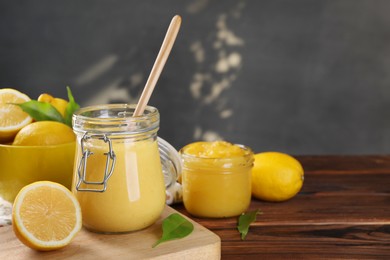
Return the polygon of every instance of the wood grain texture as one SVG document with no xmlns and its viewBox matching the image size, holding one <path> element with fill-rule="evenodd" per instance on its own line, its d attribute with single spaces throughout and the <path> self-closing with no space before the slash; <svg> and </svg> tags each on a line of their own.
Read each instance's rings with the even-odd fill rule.
<svg viewBox="0 0 390 260">
<path fill-rule="evenodd" d="M 298 156 L 305 170 L 305 179 L 303 188 L 299 194 L 291 200 L 280 203 L 271 203 L 253 199 L 249 210 L 259 209 L 263 212 L 251 226 L 245 242 L 241 240 L 237 229 L 237 218 L 211 219 L 191 218 L 214 232 L 222 238 L 222 259 L 317 259 L 390 259 L 390 156 Z M 176 209 L 189 216 L 182 205 L 175 205 Z"/>
<path fill-rule="evenodd" d="M 167 206 L 159 220 L 155 224 L 148 228 L 137 232 L 115 235 L 99 234 L 87 231 L 83 229 L 67 247 L 59 250 L 48 252 L 37 252 L 23 245 L 15 236 L 10 226 L 0 228 L 0 259 L 4 260 L 9 259 L 79 259 L 85 260 L 90 259 L 168 259 L 220 259 L 220 241 L 219 237 L 200 225 L 192 221 L 194 225 L 194 230 L 192 234 L 185 238 L 164 243 L 152 249 L 153 243 L 158 240 L 161 235 L 161 223 L 164 218 L 176 211 Z"/>
<path fill-rule="evenodd" d="M 173 206 L 175 209 L 217 234 L 221 239 L 221 251 L 222 259 L 374 259 L 390 259 L 390 156 L 298 156 L 305 170 L 305 180 L 303 188 L 299 194 L 291 200 L 280 203 L 269 203 L 253 199 L 249 209 L 261 209 L 263 214 L 258 216 L 257 221 L 251 225 L 246 240 L 242 241 L 236 228 L 237 224 L 237 218 L 216 219 L 208 219 L 191 217 L 181 204 Z M 17 240 L 4 241 L 4 235 L 7 229 L 0 228 L 0 251 L 6 243 L 6 251 L 12 260 L 19 256 L 20 244 Z M 104 252 L 99 254 L 90 248 L 82 249 L 83 237 L 78 238 L 69 246 L 74 256 L 81 250 L 85 250 L 95 258 L 104 258 Z M 104 248 L 112 242 L 103 235 L 98 241 L 99 248 Z M 29 252 L 31 258 L 39 258 L 43 255 L 23 247 L 25 251 Z M 203 238 L 192 237 L 191 246 L 200 242 Z M 58 257 L 63 250 L 47 254 L 51 257 Z M 198 259 L 202 256 L 199 251 L 195 253 Z M 110 246 L 111 250 L 117 250 L 117 248 Z M 182 254 L 182 258 L 188 257 Z"/>
</svg>

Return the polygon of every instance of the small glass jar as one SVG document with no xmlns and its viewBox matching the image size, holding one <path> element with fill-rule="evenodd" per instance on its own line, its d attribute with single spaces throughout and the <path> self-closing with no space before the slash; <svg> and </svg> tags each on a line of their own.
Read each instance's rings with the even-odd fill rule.
<svg viewBox="0 0 390 260">
<path fill-rule="evenodd" d="M 253 153 L 250 148 L 242 145 L 232 144 L 224 142 L 196 142 L 183 147 L 180 151 L 183 166 L 182 173 L 183 199 L 184 205 L 187 211 L 194 216 L 201 217 L 219 218 L 237 216 L 246 211 L 250 204 L 251 198 L 251 171 L 254 160 Z M 236 151 L 232 153 L 228 149 L 233 149 Z M 211 151 L 206 149 L 212 149 Z"/>
<path fill-rule="evenodd" d="M 83 224 L 87 229 L 98 232 L 109 233 L 128 232 L 143 229 L 153 224 L 160 217 L 165 205 L 165 185 L 157 139 L 157 133 L 159 126 L 159 113 L 157 109 L 150 106 L 146 107 L 144 114 L 138 117 L 132 117 L 136 105 L 117 104 L 86 107 L 79 109 L 73 116 L 73 129 L 77 136 L 76 153 L 72 190 L 80 203 L 83 217 Z"/>
</svg>

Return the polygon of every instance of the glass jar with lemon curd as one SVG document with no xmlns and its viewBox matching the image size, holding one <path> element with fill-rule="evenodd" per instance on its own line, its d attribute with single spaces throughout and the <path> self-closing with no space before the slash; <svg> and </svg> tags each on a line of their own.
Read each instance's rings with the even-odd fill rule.
<svg viewBox="0 0 390 260">
<path fill-rule="evenodd" d="M 73 115 L 73 129 L 77 136 L 76 153 L 72 190 L 80 203 L 83 219 L 83 224 L 87 229 L 98 232 L 111 233 L 126 232 L 139 230 L 150 226 L 160 217 L 165 205 L 165 186 L 157 138 L 157 133 L 159 126 L 159 112 L 155 107 L 147 106 L 142 116 L 133 117 L 135 106 L 123 104 L 116 104 L 112 105 L 104 105 L 82 108 Z"/>
<path fill-rule="evenodd" d="M 214 142 L 198 142 L 192 143 L 184 147 L 179 151 L 182 159 L 182 172 L 183 200 L 186 210 L 191 214 L 198 217 L 204 217 L 217 218 L 237 216 L 246 211 L 249 206 L 251 199 L 251 170 L 253 166 L 254 159 L 252 150 L 248 147 L 221 141 Z"/>
</svg>

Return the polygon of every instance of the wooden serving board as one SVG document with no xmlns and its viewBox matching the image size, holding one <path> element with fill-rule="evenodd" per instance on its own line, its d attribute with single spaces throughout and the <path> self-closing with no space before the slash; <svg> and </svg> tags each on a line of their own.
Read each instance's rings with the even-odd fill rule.
<svg viewBox="0 0 390 260">
<path fill-rule="evenodd" d="M 186 217 L 190 221 L 194 224 L 194 231 L 188 236 L 182 239 L 174 240 L 163 243 L 154 248 L 151 247 L 162 235 L 161 223 L 164 218 L 177 211 L 167 205 L 160 218 L 155 224 L 148 228 L 140 231 L 123 234 L 98 234 L 82 229 L 72 242 L 63 249 L 47 252 L 39 252 L 31 249 L 25 246 L 18 240 L 14 234 L 11 226 L 0 227 L 0 259 L 4 260 L 9 259 L 86 259 L 171 259 L 220 259 L 221 253 L 221 242 L 218 236 L 197 223 Z"/>
</svg>

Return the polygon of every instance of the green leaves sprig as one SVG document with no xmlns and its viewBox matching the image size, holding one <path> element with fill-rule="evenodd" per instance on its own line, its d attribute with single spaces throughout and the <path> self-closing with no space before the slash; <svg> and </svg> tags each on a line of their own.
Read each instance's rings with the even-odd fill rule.
<svg viewBox="0 0 390 260">
<path fill-rule="evenodd" d="M 153 248 L 160 244 L 160 243 L 165 242 L 171 240 L 183 238 L 191 234 L 194 229 L 194 227 L 192 223 L 179 214 L 178 213 L 174 213 L 169 216 L 163 220 L 162 224 L 162 228 L 163 232 L 162 237 L 152 246 Z"/>
<path fill-rule="evenodd" d="M 23 103 L 17 104 L 15 104 L 22 108 L 24 112 L 28 113 L 34 120 L 39 121 L 57 121 L 63 123 L 65 122 L 63 117 L 62 116 L 54 106 L 49 103 L 37 101 L 38 100 L 31 100 Z"/>
<path fill-rule="evenodd" d="M 244 240 L 249 230 L 250 224 L 256 221 L 256 218 L 258 214 L 262 214 L 262 212 L 258 209 L 253 211 L 245 213 L 244 213 L 239 217 L 238 224 L 237 228 L 241 235 L 241 239 Z"/>
<path fill-rule="evenodd" d="M 183 238 L 187 236 L 193 232 L 194 228 L 193 224 L 178 213 L 174 213 L 169 216 L 163 220 L 162 225 L 162 229 L 163 233 L 161 238 L 153 244 L 153 248 L 162 243 L 171 240 Z M 249 231 L 249 226 L 250 228 L 251 223 L 255 222 L 258 214 L 259 215 L 263 213 L 258 209 L 257 210 L 251 211 L 240 215 L 238 221 L 237 229 L 241 235 L 241 239 L 244 240 Z"/>
<path fill-rule="evenodd" d="M 31 100 L 20 104 L 16 104 L 24 110 L 27 113 L 36 121 L 55 121 L 60 122 L 72 127 L 72 115 L 80 106 L 76 103 L 69 86 L 67 86 L 68 102 L 65 112 L 64 118 L 57 109 L 51 104 L 46 102 L 42 102 L 35 100 Z"/>
<path fill-rule="evenodd" d="M 68 126 L 72 127 L 72 116 L 75 111 L 81 107 L 76 103 L 69 86 L 67 86 L 67 90 L 68 98 L 69 101 L 66 108 L 65 113 L 65 122 Z"/>
</svg>

